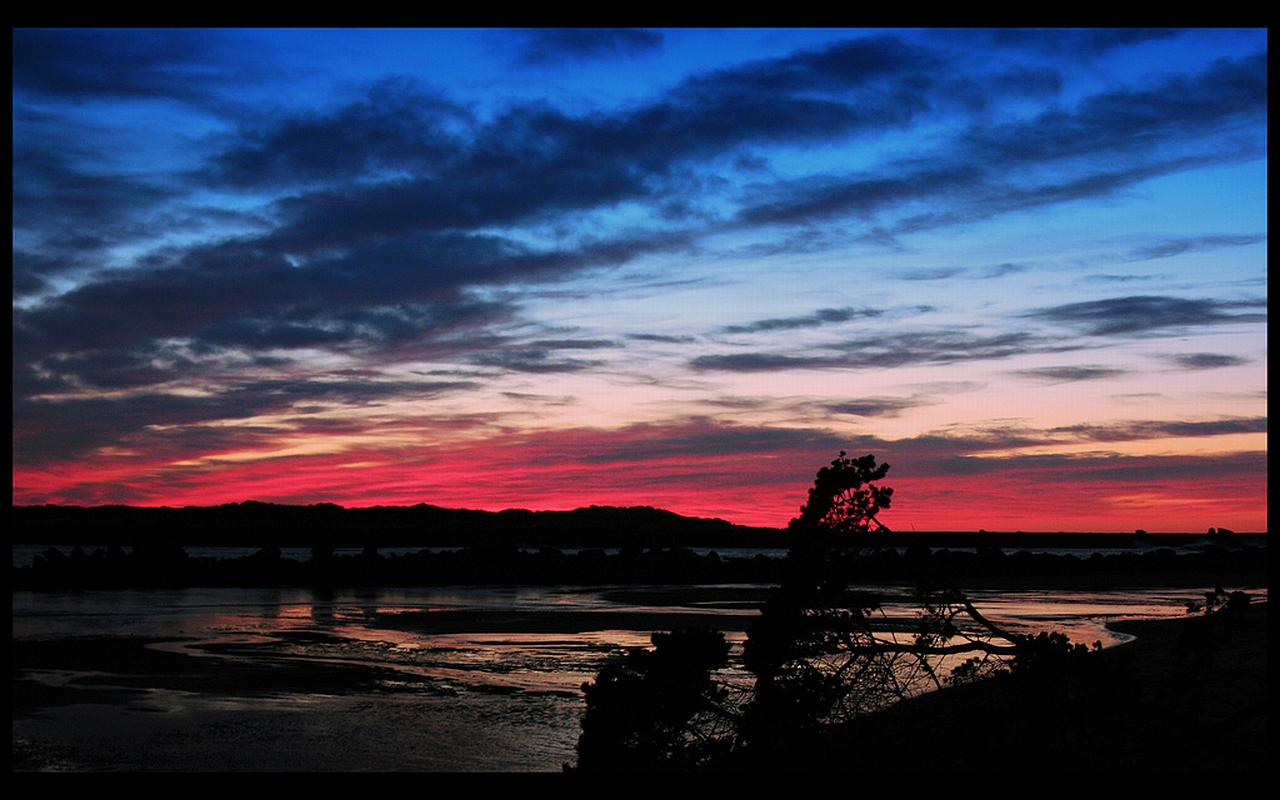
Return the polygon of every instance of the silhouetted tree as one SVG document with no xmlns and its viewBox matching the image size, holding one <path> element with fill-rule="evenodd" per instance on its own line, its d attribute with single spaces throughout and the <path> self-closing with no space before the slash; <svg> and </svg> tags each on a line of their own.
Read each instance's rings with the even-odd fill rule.
<svg viewBox="0 0 1280 800">
<path fill-rule="evenodd" d="M 1005 632 L 985 618 L 961 592 L 919 589 L 915 619 L 888 619 L 876 595 L 848 587 L 849 562 L 865 552 L 866 535 L 885 528 L 875 515 L 890 505 L 892 489 L 878 484 L 890 468 L 870 455 L 852 460 L 843 453 L 820 471 L 800 514 L 789 526 L 792 542 L 783 575 L 750 630 L 743 652 L 743 665 L 756 677 L 745 699 L 712 673 L 727 657 L 722 634 L 704 631 L 654 635 L 655 650 L 632 651 L 624 662 L 604 668 L 595 682 L 584 686 L 588 707 L 578 748 L 580 768 L 598 770 L 696 769 L 732 753 L 739 768 L 761 766 L 790 739 L 824 725 L 851 721 L 924 691 L 1008 670 L 1004 663 L 1022 656 L 1029 671 L 1046 664 L 1057 665 L 1080 654 L 1060 633 L 1032 638 Z M 953 672 L 947 665 L 968 656 Z"/>
<path fill-rule="evenodd" d="M 888 530 L 875 516 L 880 510 L 889 508 L 894 489 L 876 485 L 889 471 L 889 463 L 876 464 L 875 456 L 870 454 L 861 458 L 848 458 L 842 450 L 829 466 L 820 468 L 799 517 L 791 521 L 790 527 L 841 534 L 860 533 L 872 530 Z"/>
<path fill-rule="evenodd" d="M 633 649 L 624 659 L 602 668 L 594 682 L 583 685 L 587 707 L 578 744 L 578 769 L 586 771 L 693 771 L 729 751 L 735 724 L 724 704 L 729 690 L 712 678 L 712 672 L 727 664 L 728 648 L 723 633 L 702 628 L 652 634 L 653 650 Z"/>
<path fill-rule="evenodd" d="M 849 564 L 869 554 L 868 533 L 887 530 L 876 514 L 890 506 L 893 490 L 881 484 L 890 468 L 870 455 L 851 459 L 843 452 L 827 466 L 820 469 L 799 516 L 788 525 L 792 543 L 782 581 L 762 608 L 744 646 L 743 663 L 756 677 L 753 695 L 742 716 L 740 731 L 745 747 L 768 750 L 793 735 L 823 725 L 850 721 L 927 690 L 998 673 L 1026 647 L 1025 638 L 992 625 L 960 591 L 919 588 L 914 623 L 888 619 L 877 596 L 848 586 Z M 959 674 L 951 681 L 952 666 L 958 664 Z"/>
<path fill-rule="evenodd" d="M 884 528 L 875 515 L 890 505 L 893 489 L 876 484 L 887 475 L 889 464 L 877 464 L 874 455 L 849 459 L 843 450 L 830 465 L 820 469 L 800 515 L 787 526 L 792 540 L 783 579 L 763 608 L 744 646 L 744 664 L 757 676 L 754 699 L 747 709 L 743 733 L 749 742 L 766 743 L 797 729 L 820 723 L 844 712 L 854 686 L 886 685 L 881 681 L 865 681 L 867 670 L 880 670 L 879 655 L 857 662 L 850 656 L 874 648 L 869 617 L 879 604 L 870 593 L 849 590 L 845 578 L 849 559 L 863 550 L 865 533 Z M 859 697 L 854 704 L 860 708 L 868 698 Z"/>
</svg>

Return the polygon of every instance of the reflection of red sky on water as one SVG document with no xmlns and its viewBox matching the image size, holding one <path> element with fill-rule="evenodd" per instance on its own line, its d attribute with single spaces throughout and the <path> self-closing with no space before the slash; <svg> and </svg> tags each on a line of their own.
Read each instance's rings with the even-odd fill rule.
<svg viewBox="0 0 1280 800">
<path fill-rule="evenodd" d="M 44 472 L 15 470 L 14 504 L 53 502 L 76 505 L 206 506 L 249 500 L 302 505 L 327 501 L 349 507 L 427 503 L 451 508 L 565 510 L 591 505 L 657 507 L 690 516 L 723 518 L 739 524 L 780 527 L 797 514 L 817 469 L 835 454 L 812 444 L 737 442 L 739 453 L 700 449 L 696 438 L 671 430 L 672 439 L 641 440 L 634 434 L 569 431 L 509 441 L 486 441 L 419 449 L 350 449 L 341 453 L 274 457 L 247 451 L 161 465 L 123 456 Z M 886 483 L 895 489 L 894 506 L 881 517 L 894 530 L 1152 531 L 1201 532 L 1212 526 L 1248 532 L 1266 530 L 1266 452 L 1219 456 L 1142 456 L 1099 458 L 955 458 L 910 447 L 898 458 L 890 442 L 875 453 L 893 466 Z"/>
</svg>

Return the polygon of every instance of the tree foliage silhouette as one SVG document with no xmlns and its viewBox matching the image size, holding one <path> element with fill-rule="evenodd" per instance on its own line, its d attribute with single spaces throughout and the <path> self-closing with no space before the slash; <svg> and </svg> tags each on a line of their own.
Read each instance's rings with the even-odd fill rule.
<svg viewBox="0 0 1280 800">
<path fill-rule="evenodd" d="M 791 520 L 788 526 L 790 546 L 782 588 L 807 591 L 818 585 L 834 588 L 843 584 L 843 575 L 849 560 L 870 550 L 866 534 L 872 531 L 889 530 L 876 518 L 879 512 L 890 507 L 893 489 L 879 484 L 889 471 L 889 463 L 877 464 L 874 454 L 859 458 L 848 458 L 842 450 L 830 465 L 820 468 L 798 517 Z"/>
<path fill-rule="evenodd" d="M 893 489 L 875 484 L 885 477 L 889 469 L 889 463 L 876 464 L 875 456 L 870 454 L 861 458 L 848 458 L 843 450 L 829 466 L 820 468 L 799 516 L 788 527 L 823 531 L 835 534 L 861 533 L 870 530 L 888 530 L 876 517 L 879 511 L 890 507 Z"/>
<path fill-rule="evenodd" d="M 761 766 L 790 739 L 827 725 L 851 721 L 924 691 L 1008 671 L 1007 662 L 1023 655 L 1026 662 L 1058 663 L 1058 650 L 1077 652 L 1060 634 L 1036 639 L 1006 632 L 984 617 L 961 592 L 918 589 L 914 618 L 888 617 L 878 596 L 849 586 L 849 567 L 866 548 L 868 533 L 887 530 L 876 515 L 890 506 L 893 490 L 882 484 L 890 465 L 877 463 L 874 455 L 849 459 L 843 451 L 829 465 L 820 469 L 799 516 L 787 526 L 792 539 L 781 580 L 764 604 L 744 643 L 742 663 L 755 677 L 748 692 L 738 692 L 714 674 L 728 656 L 723 635 L 706 630 L 653 635 L 654 651 L 632 651 L 624 662 L 606 667 L 593 683 L 584 686 L 588 707 L 578 748 L 581 770 L 692 770 L 714 764 L 726 756 L 739 758 L 739 767 Z"/>
<path fill-rule="evenodd" d="M 703 767 L 730 749 L 734 724 L 726 709 L 727 688 L 712 679 L 712 672 L 727 664 L 728 646 L 723 633 L 703 628 L 652 634 L 653 650 L 632 649 L 623 661 L 606 665 L 593 682 L 583 685 L 587 707 L 577 748 L 579 769 L 587 771 L 691 771 Z"/>
<path fill-rule="evenodd" d="M 789 732 L 855 716 L 887 702 L 879 693 L 896 690 L 888 651 L 881 650 L 872 629 L 871 616 L 880 605 L 872 594 L 849 589 L 846 577 L 849 561 L 864 550 L 865 534 L 873 530 L 888 530 L 875 516 L 890 506 L 893 490 L 878 483 L 886 477 L 890 465 L 877 463 L 874 455 L 850 459 L 843 450 L 835 460 L 819 470 L 800 514 L 788 526 L 792 541 L 783 578 L 764 607 L 744 646 L 744 663 L 756 676 L 753 701 L 746 708 L 741 732 L 748 743 L 770 746 Z"/>
</svg>

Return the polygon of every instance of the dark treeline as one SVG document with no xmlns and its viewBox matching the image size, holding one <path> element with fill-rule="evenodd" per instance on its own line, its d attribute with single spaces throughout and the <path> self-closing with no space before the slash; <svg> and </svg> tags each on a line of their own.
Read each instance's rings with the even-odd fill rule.
<svg viewBox="0 0 1280 800">
<path fill-rule="evenodd" d="M 13 506 L 11 544 L 105 546 L 156 545 L 254 547 L 454 547 L 504 545 L 567 547 L 645 547 L 787 548 L 791 544 L 784 529 L 741 526 L 719 519 L 693 518 L 650 507 L 590 507 L 567 511 L 534 511 L 515 509 L 493 512 L 432 506 L 349 508 L 327 503 L 299 506 L 250 501 L 210 507 L 152 508 L 125 506 Z M 994 548 L 1115 549 L 1181 546 L 1206 536 L 1214 543 L 1230 548 L 1246 541 L 1265 541 L 1265 534 L 1236 534 L 1225 529 L 1210 529 L 1207 534 L 1144 534 L 980 532 L 865 532 L 860 539 L 870 547 Z"/>
<path fill-rule="evenodd" d="M 235 558 L 194 557 L 177 544 L 149 542 L 127 549 L 117 544 L 91 550 L 48 548 L 29 566 L 12 568 L 13 586 L 19 589 L 56 590 L 99 588 L 171 588 L 193 586 L 308 586 L 320 589 L 367 586 L 681 584 L 770 583 L 778 581 L 784 560 L 766 557 L 723 557 L 714 551 L 702 555 L 686 547 L 658 548 L 625 547 L 611 554 L 598 547 L 568 553 L 547 545 L 530 552 L 510 544 L 479 544 L 454 550 L 385 554 L 368 545 L 359 555 L 336 554 L 330 545 L 315 546 L 305 561 L 283 557 L 280 547 L 268 544 L 251 555 Z M 842 578 L 852 583 L 929 582 L 932 575 L 945 584 L 959 580 L 974 587 L 987 583 L 1004 587 L 1074 583 L 1095 588 L 1118 586 L 1266 583 L 1266 547 L 1227 547 L 1209 543 L 1195 552 L 1179 553 L 1166 547 L 1143 551 L 1115 550 L 1083 557 L 1072 554 L 1013 552 L 986 546 L 976 552 L 936 550 L 926 546 L 864 551 L 843 566 Z"/>
</svg>

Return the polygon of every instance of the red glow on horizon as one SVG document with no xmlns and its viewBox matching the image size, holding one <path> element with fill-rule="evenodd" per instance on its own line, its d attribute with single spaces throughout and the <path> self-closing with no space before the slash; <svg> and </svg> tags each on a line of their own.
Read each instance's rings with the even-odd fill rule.
<svg viewBox="0 0 1280 800">
<path fill-rule="evenodd" d="M 627 461 L 618 455 L 628 444 L 597 439 L 593 443 L 557 440 L 554 447 L 536 441 L 498 448 L 485 444 L 416 451 L 371 451 L 206 464 L 187 468 L 131 461 L 55 471 L 14 470 L 14 504 L 210 506 L 251 500 L 296 505 L 326 502 L 348 507 L 433 505 L 494 511 L 506 509 L 567 510 L 588 506 L 653 506 L 691 517 L 721 518 L 737 524 L 778 528 L 797 515 L 823 457 L 788 449 L 751 459 L 685 452 L 669 455 L 651 452 L 643 460 Z M 1202 463 L 1167 464 L 1168 459 L 1136 458 L 1119 465 L 1106 460 L 1050 467 L 986 466 L 983 474 L 943 475 L 895 458 L 887 483 L 895 489 L 893 506 L 880 517 L 896 531 L 990 531 L 1200 532 L 1216 526 L 1247 533 L 1266 531 L 1265 453 L 1260 470 L 1246 459 L 1237 474 L 1206 488 Z"/>
</svg>

